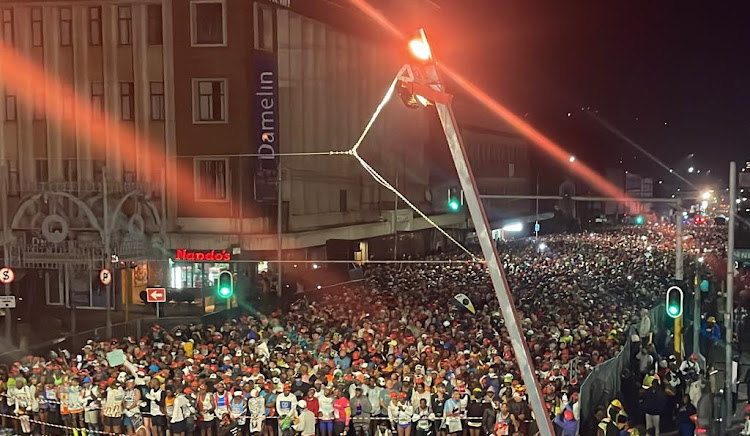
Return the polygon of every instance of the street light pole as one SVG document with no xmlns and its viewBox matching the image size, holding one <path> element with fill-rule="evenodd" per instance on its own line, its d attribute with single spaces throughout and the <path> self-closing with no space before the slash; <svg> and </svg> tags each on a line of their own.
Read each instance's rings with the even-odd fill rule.
<svg viewBox="0 0 750 436">
<path fill-rule="evenodd" d="M 491 280 L 510 338 L 524 384 L 527 388 L 530 403 L 541 436 L 554 436 L 554 431 L 535 371 L 533 362 L 520 325 L 518 316 L 496 245 L 492 239 L 490 226 L 468 158 L 451 103 L 452 96 L 447 94 L 432 57 L 424 31 L 420 30 L 418 39 L 412 40 L 409 44 L 415 57 L 424 62 L 420 67 L 419 74 L 401 80 L 411 82 L 413 94 L 434 102 L 449 148 L 472 220 Z"/>
<path fill-rule="evenodd" d="M 731 422 L 734 412 L 732 407 L 733 401 L 732 389 L 734 384 L 734 366 L 732 350 L 733 336 L 733 326 L 732 321 L 734 309 L 734 282 L 734 245 L 736 201 L 736 166 L 735 162 L 730 162 L 729 175 L 729 199 L 730 206 L 729 211 L 728 230 L 727 253 L 726 298 L 726 306 L 724 316 L 724 321 L 726 333 L 725 362 L 725 403 L 724 429 L 728 431 L 731 426 Z"/>
<path fill-rule="evenodd" d="M 538 239 L 539 219 L 539 173 L 537 169 L 536 176 L 536 197 L 537 195 L 536 201 L 535 222 L 535 239 Z"/>
<path fill-rule="evenodd" d="M 8 206 L 8 186 L 7 167 L 4 160 L 0 167 L 0 182 L 2 185 L 2 199 L 0 199 L 2 208 L 3 230 L 3 234 L 4 266 L 9 267 L 10 263 L 8 246 L 11 235 L 9 227 Z M 5 308 L 4 335 L 9 344 L 12 344 L 12 317 L 10 308 Z M 11 296 L 10 284 L 4 284 L 4 296 Z"/>
<path fill-rule="evenodd" d="M 103 219 L 104 259 L 103 266 L 114 276 L 111 266 L 111 247 L 109 221 L 108 186 L 108 174 L 107 169 L 105 166 L 102 170 L 103 215 Z M 106 293 L 105 302 L 106 306 L 105 313 L 105 334 L 107 339 L 112 338 L 112 321 L 111 316 L 112 292 L 111 279 L 109 284 L 105 285 Z"/>
<path fill-rule="evenodd" d="M 282 208 L 282 170 L 280 166 L 277 169 L 277 248 L 278 272 L 277 295 L 280 301 L 283 294 L 283 273 L 282 250 L 283 236 L 282 221 L 283 217 Z"/>
</svg>

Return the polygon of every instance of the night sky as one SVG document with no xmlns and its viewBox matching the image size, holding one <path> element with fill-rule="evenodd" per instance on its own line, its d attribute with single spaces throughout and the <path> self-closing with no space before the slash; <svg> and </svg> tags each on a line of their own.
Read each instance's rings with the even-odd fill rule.
<svg viewBox="0 0 750 436">
<path fill-rule="evenodd" d="M 687 168 L 689 164 L 723 174 L 728 170 L 728 161 L 735 158 L 740 166 L 750 155 L 750 27 L 746 24 L 750 4 L 741 2 L 565 1 L 444 0 L 440 15 L 444 21 L 437 28 L 433 22 L 428 29 L 430 38 L 435 41 L 437 55 L 521 115 L 525 115 L 533 125 L 597 169 L 616 166 L 623 159 L 622 167 L 647 176 L 668 177 L 665 171 L 659 171 L 641 154 L 602 127 L 580 108 L 589 108 L 671 166 Z M 690 153 L 696 153 L 692 161 L 685 158 Z"/>
</svg>

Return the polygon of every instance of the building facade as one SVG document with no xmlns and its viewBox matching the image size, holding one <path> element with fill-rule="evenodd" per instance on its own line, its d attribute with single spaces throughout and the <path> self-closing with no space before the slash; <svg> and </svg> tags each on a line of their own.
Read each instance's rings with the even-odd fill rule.
<svg viewBox="0 0 750 436">
<path fill-rule="evenodd" d="M 6 175 L 8 265 L 17 270 L 13 292 L 38 305 L 102 309 L 107 293 L 97 278 L 98 270 L 110 264 L 116 269 L 112 304 L 115 309 L 141 304 L 140 296 L 147 285 L 174 289 L 205 289 L 222 269 L 232 269 L 251 283 L 255 275 L 274 265 L 280 232 L 284 260 L 365 259 L 376 255 L 391 256 L 392 234 L 418 232 L 429 227 L 370 176 L 353 156 L 333 153 L 351 149 L 404 61 L 400 49 L 379 41 L 379 32 L 345 2 L 277 0 L 0 0 L 0 35 L 7 47 L 32 62 L 51 81 L 29 82 L 26 88 L 0 87 L 0 155 Z M 426 112 L 407 109 L 396 98 L 389 103 L 359 149 L 363 158 L 425 212 L 433 214 L 426 158 L 432 144 Z M 434 219 L 444 227 L 463 223 L 464 217 L 436 210 Z M 351 241 L 347 249 L 331 251 L 331 241 Z M 5 70 L 14 66 L 0 63 L 0 84 Z M 33 99 L 22 89 L 36 89 Z"/>
</svg>

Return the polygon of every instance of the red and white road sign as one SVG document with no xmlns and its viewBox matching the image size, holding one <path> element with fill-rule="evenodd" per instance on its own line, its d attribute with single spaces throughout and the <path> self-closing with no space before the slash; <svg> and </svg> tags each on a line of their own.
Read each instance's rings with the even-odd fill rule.
<svg viewBox="0 0 750 436">
<path fill-rule="evenodd" d="M 13 282 L 15 277 L 14 271 L 9 267 L 4 267 L 0 269 L 0 283 L 5 284 L 9 284 Z"/>
<path fill-rule="evenodd" d="M 152 303 L 162 303 L 166 302 L 166 288 L 147 288 L 147 302 Z"/>
<path fill-rule="evenodd" d="M 110 284 L 112 280 L 112 275 L 111 271 L 106 268 L 102 268 L 100 271 L 99 276 L 100 282 L 105 286 Z"/>
</svg>

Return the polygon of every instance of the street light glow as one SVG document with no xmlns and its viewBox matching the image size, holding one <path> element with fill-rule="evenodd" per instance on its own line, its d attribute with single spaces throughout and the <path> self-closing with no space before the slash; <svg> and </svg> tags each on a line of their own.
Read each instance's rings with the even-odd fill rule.
<svg viewBox="0 0 750 436">
<path fill-rule="evenodd" d="M 688 173 L 693 173 L 695 170 L 695 168 L 691 166 L 691 167 L 688 168 Z"/>
<path fill-rule="evenodd" d="M 571 163 L 575 162 L 576 158 L 575 156 L 571 155 L 568 160 L 569 160 L 570 164 Z"/>
<path fill-rule="evenodd" d="M 544 243 L 540 243 L 538 246 L 539 250 L 542 251 L 546 249 L 547 247 L 548 246 Z"/>
<path fill-rule="evenodd" d="M 502 229 L 505 231 L 510 232 L 519 232 L 523 230 L 523 224 L 520 222 L 515 222 L 517 223 L 513 223 L 505 225 Z"/>
<path fill-rule="evenodd" d="M 422 34 L 422 36 L 417 38 L 412 39 L 409 43 L 409 48 L 412 54 L 418 59 L 423 61 L 427 61 L 431 59 L 431 51 L 429 45 Z"/>
<path fill-rule="evenodd" d="M 702 198 L 705 200 L 708 200 L 710 197 L 710 193 L 711 192 L 707 191 L 702 194 Z"/>
</svg>

